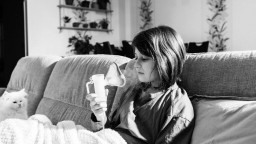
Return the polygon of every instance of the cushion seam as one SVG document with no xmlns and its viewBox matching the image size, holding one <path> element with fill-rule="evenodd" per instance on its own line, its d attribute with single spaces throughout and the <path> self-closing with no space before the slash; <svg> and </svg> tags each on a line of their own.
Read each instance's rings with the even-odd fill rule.
<svg viewBox="0 0 256 144">
<path fill-rule="evenodd" d="M 64 102 L 59 100 L 46 97 L 42 97 L 44 98 L 48 98 L 47 99 L 53 100 L 64 103 L 65 104 L 66 104 L 77 107 L 89 110 L 91 109 L 84 107 L 77 105 L 72 104 L 70 103 Z"/>
</svg>

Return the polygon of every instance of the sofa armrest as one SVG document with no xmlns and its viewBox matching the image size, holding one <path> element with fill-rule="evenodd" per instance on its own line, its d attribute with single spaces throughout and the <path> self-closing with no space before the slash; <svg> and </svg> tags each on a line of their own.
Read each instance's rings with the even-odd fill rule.
<svg viewBox="0 0 256 144">
<path fill-rule="evenodd" d="M 7 88 L 0 87 L 0 96 L 2 96 L 2 95 L 6 89 Z"/>
</svg>

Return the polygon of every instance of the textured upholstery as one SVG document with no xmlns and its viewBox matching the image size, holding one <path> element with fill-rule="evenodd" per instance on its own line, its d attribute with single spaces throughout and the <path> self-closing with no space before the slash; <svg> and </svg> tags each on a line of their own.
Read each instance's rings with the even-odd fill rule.
<svg viewBox="0 0 256 144">
<path fill-rule="evenodd" d="M 256 101 L 243 101 L 237 100 L 215 99 L 201 99 L 193 101 L 193 105 L 196 113 L 196 124 L 193 133 L 192 140 L 191 144 L 255 144 L 256 138 L 256 130 L 254 126 L 256 125 Z"/>
<path fill-rule="evenodd" d="M 90 108 L 89 103 L 86 99 L 87 92 L 86 91 L 86 83 L 93 74 L 99 74 L 101 73 L 106 74 L 111 63 L 116 62 L 119 66 L 131 60 L 127 57 L 108 55 L 77 55 L 64 58 L 57 63 L 52 73 L 45 91 L 44 96 L 39 105 L 36 113 L 40 114 L 44 114 L 48 116 L 54 124 L 62 120 L 73 120 L 77 124 L 81 125 L 90 130 L 91 130 L 90 120 L 91 112 Z M 107 87 L 109 90 L 108 100 L 108 104 L 109 110 L 113 102 L 113 98 L 116 91 L 116 87 Z"/>
<path fill-rule="evenodd" d="M 199 94 L 200 95 L 221 96 L 231 96 L 252 97 L 256 96 L 256 51 L 242 51 L 238 52 L 222 52 L 216 53 L 194 54 L 189 54 L 186 60 L 181 78 L 182 80 L 181 85 L 185 88 L 189 95 Z"/>
<path fill-rule="evenodd" d="M 57 61 L 61 59 L 61 57 L 57 56 L 26 56 L 28 57 L 24 57 L 19 60 L 11 75 L 11 77 L 7 87 L 7 91 L 17 91 L 23 88 L 25 88 L 25 89 L 29 96 L 28 99 L 28 114 L 29 116 L 35 113 L 38 104 L 43 96 L 43 94 L 49 78 L 54 67 Z"/>
</svg>

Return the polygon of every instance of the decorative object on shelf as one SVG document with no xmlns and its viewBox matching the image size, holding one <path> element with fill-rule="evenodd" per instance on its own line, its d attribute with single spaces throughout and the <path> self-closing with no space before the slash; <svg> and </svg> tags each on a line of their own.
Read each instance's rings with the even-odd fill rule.
<svg viewBox="0 0 256 144">
<path fill-rule="evenodd" d="M 64 16 L 63 18 L 64 24 L 64 26 L 67 26 L 65 25 L 71 21 L 71 18 L 68 16 Z"/>
<path fill-rule="evenodd" d="M 91 1 L 86 0 L 82 0 L 84 1 L 80 2 L 80 6 L 83 7 L 89 8 L 90 2 Z"/>
<path fill-rule="evenodd" d="M 77 0 L 73 1 L 73 5 L 72 6 L 64 4 L 62 4 L 63 0 L 59 0 L 59 6 L 58 4 L 59 11 L 59 15 L 60 19 L 59 26 L 60 31 L 65 30 L 69 30 L 86 31 L 90 31 L 109 32 L 113 29 L 109 29 L 109 25 L 110 21 L 108 24 L 108 29 L 104 29 L 105 27 L 104 25 L 103 28 L 99 24 L 97 19 L 101 19 L 105 18 L 107 19 L 109 15 L 113 12 L 110 6 L 111 5 L 107 5 L 107 9 L 99 9 L 98 2 L 100 0 L 87 0 L 89 3 L 89 7 L 82 7 L 81 4 L 86 0 Z M 72 22 L 70 25 L 66 25 L 65 20 L 63 20 L 63 16 L 61 15 L 65 14 L 72 18 Z M 104 0 L 102 1 L 108 4 L 109 3 L 110 4 L 110 0 Z M 92 15 L 97 15 L 97 17 L 96 18 Z M 90 14 L 87 16 L 88 12 Z"/>
<path fill-rule="evenodd" d="M 90 42 L 90 41 L 92 38 L 92 36 L 87 35 L 84 31 L 84 33 L 77 31 L 77 36 L 73 36 L 69 38 L 69 43 L 68 47 L 73 47 L 73 49 L 69 50 L 75 54 L 88 54 L 92 51 L 94 51 L 94 47 Z"/>
<path fill-rule="evenodd" d="M 89 24 L 87 23 L 83 23 L 82 27 L 83 25 L 83 28 L 88 28 L 89 26 Z"/>
<path fill-rule="evenodd" d="M 76 20 L 77 21 L 73 23 L 73 27 L 79 27 L 81 23 L 82 25 L 85 23 L 86 23 L 87 18 L 86 15 L 90 12 L 86 11 L 74 10 L 73 12 Z"/>
<path fill-rule="evenodd" d="M 141 20 L 142 22 L 142 26 L 140 26 L 141 31 L 142 30 L 145 30 L 152 27 L 152 16 L 153 10 L 151 10 L 151 6 L 152 4 L 151 0 L 141 0 L 140 11 Z"/>
<path fill-rule="evenodd" d="M 99 23 L 100 27 L 103 29 L 108 29 L 109 21 L 107 18 L 104 18 L 100 20 Z"/>
<path fill-rule="evenodd" d="M 97 28 L 98 24 L 96 21 L 91 22 L 89 24 L 91 29 L 92 28 Z"/>
<path fill-rule="evenodd" d="M 210 7 L 210 11 L 213 12 L 213 15 L 209 18 L 207 20 L 209 24 L 209 33 L 208 31 L 209 37 L 208 36 L 209 44 L 209 48 L 212 50 L 217 52 L 226 50 L 227 46 L 226 45 L 226 41 L 230 38 L 225 37 L 224 35 L 227 28 L 227 23 L 226 19 L 227 15 L 226 10 L 226 3 L 225 5 L 226 0 L 208 0 L 208 4 Z"/>
<path fill-rule="evenodd" d="M 65 0 L 65 4 L 68 5 L 73 5 L 74 0 Z"/>
<path fill-rule="evenodd" d="M 99 6 L 97 2 L 95 1 L 97 0 L 92 0 L 91 3 L 91 8 L 94 9 L 99 9 Z"/>
<path fill-rule="evenodd" d="M 63 17 L 64 23 L 69 23 L 71 19 L 69 16 L 65 16 Z"/>
<path fill-rule="evenodd" d="M 100 10 L 101 9 L 106 10 L 107 8 L 107 4 L 110 4 L 110 0 L 97 0 L 97 2 Z"/>
<path fill-rule="evenodd" d="M 79 27 L 81 23 L 79 22 L 73 22 L 72 26 L 75 27 Z"/>
</svg>

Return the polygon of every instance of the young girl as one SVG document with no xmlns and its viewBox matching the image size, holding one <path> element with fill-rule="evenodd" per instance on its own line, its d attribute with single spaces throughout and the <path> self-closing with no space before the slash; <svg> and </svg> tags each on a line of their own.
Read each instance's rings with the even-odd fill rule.
<svg viewBox="0 0 256 144">
<path fill-rule="evenodd" d="M 127 143 L 138 144 L 142 143 L 163 144 L 188 144 L 190 141 L 194 125 L 194 117 L 193 108 L 185 90 L 179 87 L 176 83 L 182 71 L 183 65 L 185 58 L 185 48 L 182 40 L 176 31 L 169 27 L 165 26 L 159 26 L 139 33 L 133 40 L 132 44 L 135 49 L 135 62 L 134 67 L 136 70 L 140 83 L 134 86 L 132 93 L 129 97 L 122 97 L 120 107 L 116 110 L 112 119 L 105 121 L 106 117 L 105 112 L 107 108 L 106 99 L 103 97 L 97 97 L 95 94 L 87 95 L 87 98 L 90 102 L 91 110 L 93 111 L 92 118 L 93 123 L 99 126 L 99 131 L 101 127 L 99 125 L 103 122 L 107 128 L 111 128 L 118 132 L 126 141 Z"/>
</svg>

